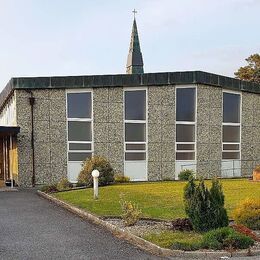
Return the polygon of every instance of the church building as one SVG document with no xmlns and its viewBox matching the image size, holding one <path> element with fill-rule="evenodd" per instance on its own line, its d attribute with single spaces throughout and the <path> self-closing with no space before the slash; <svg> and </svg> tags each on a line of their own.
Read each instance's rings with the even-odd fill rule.
<svg viewBox="0 0 260 260">
<path fill-rule="evenodd" d="M 65 178 L 76 184 L 82 163 L 85 159 L 94 155 L 104 156 L 109 160 L 117 173 L 122 173 L 134 181 L 178 180 L 179 173 L 185 169 L 193 169 L 197 176 L 208 178 L 215 176 L 224 178 L 245 177 L 250 176 L 254 167 L 260 162 L 260 85 L 232 78 L 200 71 L 167 72 L 163 73 L 144 73 L 143 62 L 136 21 L 134 18 L 126 70 L 126 74 L 112 75 L 98 75 L 51 77 L 26 77 L 12 78 L 0 94 L 0 185 L 9 179 L 21 186 L 30 186 L 53 183 Z"/>
</svg>

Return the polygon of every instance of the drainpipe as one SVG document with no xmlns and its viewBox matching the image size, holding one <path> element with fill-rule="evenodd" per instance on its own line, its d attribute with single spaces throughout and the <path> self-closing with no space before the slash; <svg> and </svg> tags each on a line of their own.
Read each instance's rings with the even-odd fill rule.
<svg viewBox="0 0 260 260">
<path fill-rule="evenodd" d="M 34 99 L 33 94 L 30 90 L 31 96 L 30 98 L 29 96 L 29 101 L 31 108 L 31 139 L 32 155 L 32 186 L 35 187 L 35 157 L 34 140 L 34 111 L 35 97 Z"/>
</svg>

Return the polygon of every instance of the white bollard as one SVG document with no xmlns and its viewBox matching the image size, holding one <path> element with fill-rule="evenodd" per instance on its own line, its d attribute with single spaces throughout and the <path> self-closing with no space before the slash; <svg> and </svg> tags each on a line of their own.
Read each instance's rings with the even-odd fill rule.
<svg viewBox="0 0 260 260">
<path fill-rule="evenodd" d="M 93 170 L 92 173 L 93 181 L 94 195 L 94 199 L 98 199 L 98 183 L 99 171 L 97 170 Z"/>
</svg>

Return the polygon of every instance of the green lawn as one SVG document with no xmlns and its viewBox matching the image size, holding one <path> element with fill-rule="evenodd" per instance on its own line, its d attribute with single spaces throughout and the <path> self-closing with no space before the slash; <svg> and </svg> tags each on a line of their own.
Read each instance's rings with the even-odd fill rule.
<svg viewBox="0 0 260 260">
<path fill-rule="evenodd" d="M 93 188 L 55 193 L 54 196 L 71 204 L 100 216 L 119 216 L 121 213 L 120 202 L 120 194 L 125 194 L 125 199 L 137 203 L 142 212 L 144 217 L 164 219 L 172 219 L 185 216 L 183 201 L 183 189 L 185 185 L 185 182 L 173 181 L 169 182 L 156 182 L 120 184 L 103 187 L 100 187 L 99 192 L 99 200 L 93 200 Z M 222 183 L 225 195 L 225 204 L 230 218 L 232 211 L 240 201 L 246 198 L 260 198 L 260 183 L 249 181 L 245 179 L 234 179 L 232 180 L 222 180 Z M 211 181 L 206 181 L 207 185 L 210 185 Z"/>
</svg>

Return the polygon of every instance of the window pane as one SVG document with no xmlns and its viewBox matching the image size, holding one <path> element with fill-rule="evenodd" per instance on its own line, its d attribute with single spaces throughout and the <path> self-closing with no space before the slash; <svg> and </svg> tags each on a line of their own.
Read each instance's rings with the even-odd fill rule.
<svg viewBox="0 0 260 260">
<path fill-rule="evenodd" d="M 145 133 L 145 124 L 139 123 L 126 123 L 125 126 L 125 141 L 142 142 L 144 142 L 146 140 Z"/>
<path fill-rule="evenodd" d="M 194 150 L 194 144 L 177 144 L 177 150 Z"/>
<path fill-rule="evenodd" d="M 222 159 L 240 159 L 240 153 L 238 152 L 223 152 L 222 155 Z"/>
<path fill-rule="evenodd" d="M 177 92 L 176 97 L 176 120 L 179 121 L 195 121 L 195 88 L 177 88 L 176 91 Z"/>
<path fill-rule="evenodd" d="M 240 142 L 240 127 L 238 126 L 223 126 L 223 142 Z"/>
<path fill-rule="evenodd" d="M 195 126 L 193 125 L 181 125 L 177 124 L 176 127 L 176 136 L 177 142 L 194 142 L 195 140 Z"/>
<path fill-rule="evenodd" d="M 126 150 L 145 150 L 145 144 L 126 144 Z"/>
<path fill-rule="evenodd" d="M 146 160 L 146 153 L 125 153 L 125 160 L 128 161 L 142 160 Z"/>
<path fill-rule="evenodd" d="M 91 144 L 79 143 L 70 143 L 69 146 L 69 150 L 91 150 Z"/>
<path fill-rule="evenodd" d="M 223 122 L 235 123 L 239 123 L 240 121 L 240 95 L 236 94 L 228 93 L 223 93 Z"/>
<path fill-rule="evenodd" d="M 68 93 L 67 96 L 67 100 L 68 118 L 91 118 L 91 94 L 90 92 L 88 93 Z"/>
<path fill-rule="evenodd" d="M 91 122 L 83 122 L 73 121 L 69 121 L 68 124 L 68 140 L 71 141 L 90 141 L 92 140 L 91 127 Z"/>
<path fill-rule="evenodd" d="M 125 119 L 128 120 L 145 120 L 146 118 L 146 91 L 144 90 L 140 90 L 136 91 L 125 91 Z"/>
<path fill-rule="evenodd" d="M 239 144 L 224 144 L 223 146 L 223 150 L 239 150 Z"/>
<path fill-rule="evenodd" d="M 176 155 L 176 160 L 195 160 L 195 152 L 186 152 L 188 153 L 181 152 L 177 152 Z"/>
<path fill-rule="evenodd" d="M 70 152 L 69 151 L 68 156 L 69 161 L 83 161 L 92 156 L 92 153 L 74 153 Z"/>
</svg>

